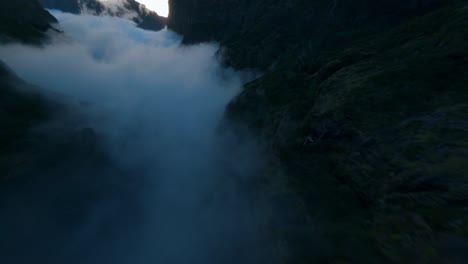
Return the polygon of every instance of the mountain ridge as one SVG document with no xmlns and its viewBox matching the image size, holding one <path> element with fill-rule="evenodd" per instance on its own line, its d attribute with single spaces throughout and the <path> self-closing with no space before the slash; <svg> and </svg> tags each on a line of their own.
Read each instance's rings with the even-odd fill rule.
<svg viewBox="0 0 468 264">
<path fill-rule="evenodd" d="M 57 9 L 66 12 L 77 14 L 83 13 L 83 7 L 89 12 L 99 15 L 104 13 L 108 15 L 121 17 L 132 13 L 136 15 L 131 18 L 140 28 L 147 30 L 159 31 L 165 27 L 165 18 L 161 17 L 157 13 L 146 8 L 145 6 L 134 0 L 125 0 L 125 3 L 114 10 L 109 9 L 98 0 L 39 0 L 44 7 L 50 9 Z"/>
<path fill-rule="evenodd" d="M 17 41 L 18 40 L 26 43 L 29 42 L 39 43 L 43 41 L 47 38 L 45 32 L 50 29 L 54 29 L 52 25 L 59 22 L 48 11 L 44 10 L 37 0 L 19 0 L 15 1 L 4 1 L 0 2 L 0 41 L 5 42 Z"/>
</svg>

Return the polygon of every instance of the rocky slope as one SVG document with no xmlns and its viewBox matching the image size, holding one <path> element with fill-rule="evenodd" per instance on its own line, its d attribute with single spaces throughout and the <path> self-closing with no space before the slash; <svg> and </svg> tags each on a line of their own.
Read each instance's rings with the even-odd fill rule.
<svg viewBox="0 0 468 264">
<path fill-rule="evenodd" d="M 88 129 L 80 130 L 73 126 L 57 127 L 45 129 L 39 127 L 52 121 L 57 121 L 57 115 L 66 113 L 67 109 L 55 102 L 46 99 L 37 93 L 37 88 L 26 82 L 16 75 L 0 58 L 0 198 L 10 191 L 19 191 L 15 188 L 6 188 L 14 184 L 24 185 L 34 181 L 30 175 L 40 176 L 40 171 L 58 167 L 53 161 L 58 162 L 62 161 L 66 169 L 66 162 L 87 162 L 97 157 L 92 152 L 96 148 L 93 142 L 95 140 L 93 132 Z M 46 31 L 52 27 L 58 21 L 35 0 L 0 1 L 1 18 L 0 35 L 5 42 L 22 42 L 29 45 L 43 45 L 47 38 Z M 59 123 L 65 120 L 62 115 Z M 89 151 L 83 157 L 83 151 Z M 56 175 L 52 173 L 43 173 L 47 175 Z M 74 116 L 71 120 L 77 120 Z"/>
<path fill-rule="evenodd" d="M 105 13 L 109 15 L 127 17 L 130 13 L 133 20 L 140 28 L 157 31 L 163 29 L 165 26 L 165 18 L 161 17 L 155 12 L 148 9 L 143 5 L 134 0 L 126 0 L 124 5 L 115 9 L 110 9 L 97 0 L 39 0 L 43 5 L 45 7 L 49 9 L 57 9 L 62 11 L 76 14 L 80 13 L 85 9 L 88 11 L 99 15 Z"/>
<path fill-rule="evenodd" d="M 185 36 L 185 43 L 211 40 L 220 41 L 226 49 L 225 59 L 237 68 L 252 67 L 264 69 L 272 64 L 282 53 L 274 53 L 275 49 L 283 51 L 293 49 L 305 39 L 312 40 L 316 43 L 320 41 L 325 37 L 344 30 L 361 29 L 365 26 L 378 24 L 382 27 L 396 24 L 406 18 L 425 13 L 429 11 L 451 3 L 459 2 L 459 0 L 416 0 L 412 1 L 372 0 L 317 0 L 313 1 L 299 0 L 280 1 L 276 0 L 237 1 L 195 0 L 190 1 L 180 0 L 170 0 L 170 15 L 167 23 L 171 29 Z"/>
<path fill-rule="evenodd" d="M 2 127 L 0 134 L 0 186 L 4 185 L 6 179 L 8 179 L 20 160 L 22 155 L 28 148 L 26 140 L 29 132 L 32 127 L 47 119 L 47 108 L 43 99 L 37 95 L 25 92 L 28 85 L 15 76 L 7 66 L 0 61 L 0 120 Z"/>
<path fill-rule="evenodd" d="M 50 13 L 43 9 L 39 2 L 35 0 L 16 0 L 14 1 L 0 1 L 0 42 L 6 42 L 14 40 L 18 40 L 23 42 L 36 43 L 40 42 L 45 39 L 44 32 L 50 29 L 53 29 L 52 24 L 58 22 Z"/>
<path fill-rule="evenodd" d="M 226 113 L 228 119 L 248 126 L 267 142 L 289 172 L 290 184 L 305 201 L 309 212 L 310 225 L 319 230 L 317 234 L 286 232 L 287 240 L 295 250 L 293 263 L 465 263 L 468 256 L 462 249 L 468 247 L 468 123 L 468 30 L 468 1 L 369 1 L 324 0 L 312 1 L 291 0 L 225 1 L 203 0 L 193 1 L 171 0 L 168 26 L 184 35 L 186 43 L 211 40 L 220 41 L 223 46 L 220 53 L 227 64 L 238 68 L 256 68 L 264 71 L 264 76 L 245 85 L 243 93 L 231 103 Z"/>
<path fill-rule="evenodd" d="M 27 92 L 31 87 L 19 78 L 0 60 L 0 121 L 2 128 L 0 132 L 0 186 L 2 186 L 6 178 L 10 177 L 12 169 L 17 166 L 22 154 L 28 148 L 26 139 L 31 128 L 46 120 L 48 115 L 48 107 L 44 100 L 38 95 Z M 20 0 L 16 1 L 4 1 L 0 2 L 0 38 L 2 42 L 20 41 L 29 44 L 40 44 L 47 39 L 45 32 L 51 28 L 53 23 L 57 23 L 57 20 L 48 12 L 42 8 L 38 1 L 34 0 Z"/>
<path fill-rule="evenodd" d="M 83 126 L 74 111 L 59 104 L 61 98 L 57 95 L 50 95 L 46 97 L 58 99 L 53 101 L 35 93 L 38 89 L 17 76 L 0 59 L 0 234 L 0 263 L 7 263 L 69 263 L 71 259 L 79 264 L 84 262 L 77 256 L 70 254 L 60 257 L 59 249 L 70 242 L 78 226 L 86 221 L 95 205 L 105 200 L 114 199 L 119 205 L 132 200 L 128 190 L 134 188 L 134 181 L 117 183 L 115 179 L 125 180 L 128 173 L 124 173 L 114 167 L 99 146 L 98 137 L 94 131 Z M 34 0 L 16 0 L 12 1 L 0 1 L 0 35 L 3 41 L 14 42 L 22 42 L 28 45 L 43 45 L 47 38 L 45 32 L 56 20 Z M 125 220 L 112 219 L 116 223 L 125 226 Z M 123 215 L 135 215 L 136 211 L 128 211 Z M 58 261 L 57 257 L 68 261 Z M 116 186 L 109 186 L 110 182 Z M 118 208 L 119 212 L 125 209 Z"/>
<path fill-rule="evenodd" d="M 109 225 L 120 228 L 123 234 L 131 225 L 126 217 L 115 217 L 120 214 L 134 218 L 141 212 L 136 209 L 135 194 L 138 183 L 127 176 L 136 174 L 117 169 L 103 150 L 100 139 L 92 129 L 84 127 L 80 119 L 73 110 L 57 103 L 63 101 L 59 95 L 43 97 L 33 92 L 38 89 L 21 80 L 5 65 L 0 62 L 0 234 L 0 263 L 92 263 L 88 258 L 96 245 L 90 245 L 91 249 L 84 254 L 66 251 L 77 232 L 82 233 L 81 226 L 86 225 L 93 210 L 99 204 L 115 201 L 115 209 L 110 209 L 113 213 L 108 211 L 111 206 L 106 206 L 106 217 L 110 217 Z M 92 242 L 97 241 L 100 236 L 96 236 Z M 50 98 L 58 99 L 52 102 Z"/>
</svg>

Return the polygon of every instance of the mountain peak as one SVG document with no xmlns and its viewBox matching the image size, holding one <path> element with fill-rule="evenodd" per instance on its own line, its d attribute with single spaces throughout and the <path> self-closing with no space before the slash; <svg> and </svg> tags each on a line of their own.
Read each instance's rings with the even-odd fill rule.
<svg viewBox="0 0 468 264">
<path fill-rule="evenodd" d="M 127 17 L 128 14 L 132 14 L 131 18 L 141 29 L 157 31 L 163 29 L 165 26 L 165 18 L 161 17 L 155 12 L 148 9 L 142 4 L 134 0 L 123 0 L 119 5 L 113 6 L 108 6 L 97 0 L 39 0 L 44 7 L 50 9 L 57 9 L 67 13 L 79 14 L 84 12 L 89 12 L 98 15 L 106 14 L 107 15 L 121 17 Z"/>
</svg>

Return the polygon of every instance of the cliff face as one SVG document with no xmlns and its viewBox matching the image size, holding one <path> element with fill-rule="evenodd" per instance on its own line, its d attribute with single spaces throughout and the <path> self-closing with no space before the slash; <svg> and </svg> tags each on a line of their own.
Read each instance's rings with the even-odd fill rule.
<svg viewBox="0 0 468 264">
<path fill-rule="evenodd" d="M 218 1 L 214 0 L 170 0 L 170 14 L 167 26 L 185 36 L 185 43 L 214 40 L 221 42 L 226 49 L 228 62 L 237 67 L 247 67 L 266 68 L 279 56 L 273 52 L 275 48 L 279 50 L 294 49 L 294 45 L 289 44 L 308 38 L 320 39 L 323 34 L 329 35 L 333 31 L 349 30 L 377 24 L 384 25 L 394 24 L 409 17 L 426 12 L 457 1 L 458 0 L 415 0 L 411 1 L 379 0 L 317 0 L 313 1 L 299 0 L 280 1 L 276 0 L 259 0 L 255 1 L 237 0 Z M 238 57 L 247 50 L 255 50 L 255 54 Z M 236 50 L 240 44 L 242 52 Z M 260 44 L 264 49 L 257 49 Z"/>
<path fill-rule="evenodd" d="M 43 9 L 39 2 L 35 0 L 16 0 L 14 1 L 0 1 L 0 42 L 19 40 L 25 42 L 41 42 L 44 38 L 44 32 L 51 28 L 51 24 L 58 22 L 50 13 Z"/>
<path fill-rule="evenodd" d="M 468 206 L 468 123 L 468 49 L 468 1 L 351 1 L 341 0 L 291 1 L 261 0 L 253 1 L 171 0 L 168 26 L 185 36 L 185 43 L 212 40 L 221 41 L 220 53 L 227 64 L 236 68 L 256 68 L 265 71 L 262 77 L 245 85 L 244 90 L 228 107 L 226 114 L 228 120 L 248 126 L 266 140 L 287 169 L 291 186 L 303 198 L 310 215 L 310 225 L 320 230 L 320 234 L 309 235 L 286 232 L 287 241 L 294 250 L 292 263 L 465 263 L 468 256 L 460 249 L 468 246 L 468 219 L 465 211 Z"/>
<path fill-rule="evenodd" d="M 99 15 L 100 14 L 104 13 L 115 16 L 123 16 L 129 12 L 133 13 L 137 16 L 131 19 L 142 29 L 157 31 L 163 29 L 165 26 L 165 18 L 159 16 L 156 12 L 149 10 L 135 0 L 126 0 L 126 1 L 122 8 L 115 10 L 108 10 L 103 4 L 97 0 L 39 0 L 46 8 L 53 9 L 57 9 L 66 12 L 77 14 L 81 13 L 83 8 L 84 8 Z"/>
<path fill-rule="evenodd" d="M 30 154 L 30 147 L 27 139 L 31 128 L 46 120 L 48 115 L 48 104 L 38 95 L 27 92 L 31 87 L 13 74 L 4 63 L 0 61 L 0 123 L 2 128 L 0 132 L 0 193 L 3 193 L 5 185 L 13 175 L 13 171 L 18 171 L 19 166 L 18 162 L 25 161 L 24 157 L 26 153 Z"/>
<path fill-rule="evenodd" d="M 26 139 L 29 132 L 32 127 L 47 119 L 48 106 L 40 96 L 27 92 L 29 85 L 21 80 L 0 60 L 0 122 L 1 126 L 0 133 L 0 188 L 2 191 L 7 179 L 11 175 L 11 171 L 18 167 L 18 162 L 21 158 L 23 153 L 27 152 L 29 147 L 27 146 Z M 40 5 L 38 1 L 34 0 L 17 0 L 13 1 L 0 1 L 0 42 L 21 42 L 29 44 L 41 44 L 46 38 L 45 32 L 50 29 L 52 24 L 58 21 Z"/>
</svg>

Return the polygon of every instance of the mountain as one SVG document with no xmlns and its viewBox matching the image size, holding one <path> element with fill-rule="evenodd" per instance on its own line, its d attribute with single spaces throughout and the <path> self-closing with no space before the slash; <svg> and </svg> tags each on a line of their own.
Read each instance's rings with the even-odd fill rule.
<svg viewBox="0 0 468 264">
<path fill-rule="evenodd" d="M 32 127 L 39 124 L 47 119 L 48 113 L 48 104 L 39 95 L 26 91 L 31 91 L 31 86 L 20 79 L 0 60 L 0 122 L 2 129 L 0 129 L 0 187 L 2 191 L 6 181 L 17 167 L 17 162 L 25 153 L 30 151 L 27 141 L 28 136 Z M 0 1 L 0 36 L 1 42 L 21 42 L 34 45 L 40 45 L 48 38 L 45 34 L 46 30 L 53 29 L 53 24 L 58 22 L 55 18 L 41 6 L 37 0 L 17 0 L 13 1 Z"/>
<path fill-rule="evenodd" d="M 171 29 L 183 35 L 186 43 L 215 40 L 221 42 L 225 48 L 231 64 L 241 68 L 245 67 L 266 68 L 279 56 L 270 54 L 274 45 L 287 47 L 295 44 L 291 44 L 305 39 L 322 39 L 323 34 L 329 35 L 339 31 L 345 31 L 377 24 L 383 26 L 393 25 L 407 18 L 422 14 L 448 4 L 458 2 L 458 0 L 415 0 L 411 1 L 395 0 L 297 0 L 282 1 L 274 0 L 258 0 L 254 1 L 238 0 L 223 1 L 209 0 L 195 0 L 191 1 L 179 0 L 170 0 L 170 16 L 167 23 Z M 247 44 L 250 50 L 258 51 L 251 54 L 235 51 L 240 44 L 245 51 Z M 256 48 L 260 44 L 262 49 Z M 235 55 L 231 56 L 231 50 Z"/>
<path fill-rule="evenodd" d="M 42 41 L 45 37 L 44 33 L 48 30 L 53 28 L 52 24 L 57 23 L 57 21 L 48 11 L 44 10 L 37 0 L 17 0 L 13 1 L 0 1 L 0 42 L 6 42 L 14 40 L 17 40 L 25 42 L 34 42 L 36 43 Z"/>
<path fill-rule="evenodd" d="M 0 188 L 3 192 L 6 183 L 13 171 L 18 170 L 18 163 L 19 159 L 24 159 L 26 153 L 30 153 L 30 147 L 27 139 L 32 127 L 37 125 L 46 120 L 48 115 L 48 104 L 39 95 L 30 93 L 30 86 L 16 76 L 4 63 L 0 61 L 0 121 L 2 128 L 0 132 L 0 144 L 2 147 L 0 154 Z"/>
<path fill-rule="evenodd" d="M 165 26 L 165 18 L 161 17 L 155 12 L 148 9 L 143 5 L 134 0 L 125 0 L 124 5 L 115 9 L 110 9 L 97 0 L 39 0 L 44 7 L 50 9 L 57 9 L 66 12 L 77 14 L 81 13 L 83 8 L 90 12 L 94 13 L 98 15 L 104 13 L 114 16 L 122 17 L 129 13 L 136 14 L 132 19 L 141 29 L 157 31 L 163 29 Z"/>
<path fill-rule="evenodd" d="M 171 0 L 168 27 L 184 35 L 185 44 L 215 40 L 221 43 L 220 54 L 226 64 L 237 69 L 255 69 L 263 73 L 259 78 L 246 84 L 241 94 L 230 103 L 225 114 L 226 119 L 251 129 L 265 142 L 287 172 L 289 185 L 303 201 L 307 214 L 302 218 L 310 227 L 306 233 L 292 221 L 282 230 L 276 230 L 283 239 L 293 263 L 466 263 L 468 243 L 468 102 L 468 1 L 414 0 L 409 1 L 393 0 L 249 0 Z M 6 65 L 0 62 L 0 186 L 3 194 L 27 171 L 54 171 L 57 165 L 75 164 L 92 169 L 105 158 L 96 150 L 96 135 L 91 129 L 31 136 L 31 128 L 46 121 L 56 110 L 40 96 L 25 92 L 34 88 L 15 76 Z M 20 41 L 30 44 L 39 44 L 46 39 L 45 33 L 57 21 L 35 0 L 0 1 L 0 33 L 3 41 Z M 49 1 L 62 10 L 78 13 L 77 1 Z M 85 4 L 97 13 L 105 12 L 102 6 L 90 0 Z M 49 182 L 39 177 L 22 184 L 43 184 L 45 191 Z M 73 211 L 75 203 L 65 201 L 62 207 Z M 95 178 L 83 181 L 82 186 L 92 186 Z M 74 199 L 84 202 L 88 201 L 77 194 Z"/>
<path fill-rule="evenodd" d="M 463 249 L 468 247 L 468 220 L 466 212 L 468 205 L 468 74 L 468 1 L 418 0 L 411 1 L 383 0 L 263 0 L 237 1 L 195 0 L 191 1 L 171 0 L 168 27 L 184 36 L 184 43 L 189 44 L 213 40 L 222 43 L 219 52 L 226 64 L 237 69 L 255 69 L 264 72 L 259 78 L 245 85 L 243 91 L 229 106 L 226 112 L 226 119 L 248 127 L 264 140 L 287 170 L 290 185 L 303 200 L 307 209 L 312 233 L 296 232 L 294 225 L 284 234 L 286 243 L 293 250 L 291 263 L 466 263 L 467 256 Z"/>
</svg>

